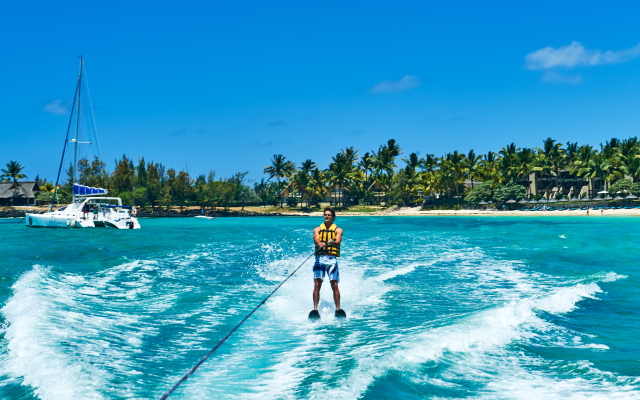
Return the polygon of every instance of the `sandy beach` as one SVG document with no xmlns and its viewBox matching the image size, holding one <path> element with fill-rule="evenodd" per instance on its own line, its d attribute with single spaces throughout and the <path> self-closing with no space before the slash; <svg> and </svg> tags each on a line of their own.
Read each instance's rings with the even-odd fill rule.
<svg viewBox="0 0 640 400">
<path fill-rule="evenodd" d="M 605 211 L 591 209 L 588 216 L 586 210 L 548 211 L 491 211 L 469 210 L 443 210 L 423 211 L 413 208 L 399 208 L 397 209 L 371 213 L 353 212 L 338 212 L 338 216 L 438 216 L 487 216 L 491 217 L 500 216 L 544 216 L 548 217 L 553 216 L 576 216 L 591 217 L 610 216 L 614 215 L 619 216 L 640 216 L 640 209 L 631 209 L 603 210 Z M 312 213 L 300 213 L 300 215 L 315 216 L 322 216 L 320 212 Z"/>
</svg>

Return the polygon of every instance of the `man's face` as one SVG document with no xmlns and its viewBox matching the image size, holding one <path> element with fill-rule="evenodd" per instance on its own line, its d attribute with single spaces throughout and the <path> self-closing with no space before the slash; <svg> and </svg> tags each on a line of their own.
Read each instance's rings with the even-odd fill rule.
<svg viewBox="0 0 640 400">
<path fill-rule="evenodd" d="M 333 217 L 331 212 L 329 211 L 325 211 L 324 214 L 324 219 L 325 223 L 331 223 L 333 221 Z"/>
</svg>

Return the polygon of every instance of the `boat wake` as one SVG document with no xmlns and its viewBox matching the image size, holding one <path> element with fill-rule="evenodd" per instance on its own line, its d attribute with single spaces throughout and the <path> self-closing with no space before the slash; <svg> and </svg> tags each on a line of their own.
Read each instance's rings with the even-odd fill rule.
<svg viewBox="0 0 640 400">
<path fill-rule="evenodd" d="M 535 271 L 522 262 L 498 258 L 454 239 L 412 242 L 406 251 L 389 258 L 392 244 L 381 244 L 372 249 L 364 244 L 352 243 L 350 254 L 340 259 L 342 306 L 349 318 L 336 320 L 330 285 L 323 285 L 320 304 L 321 320 L 315 324 L 306 318 L 312 306 L 312 259 L 292 278 L 175 394 L 176 398 L 344 399 L 425 396 L 425 392 L 441 398 L 640 398 L 640 379 L 598 370 L 588 359 L 590 353 L 608 351 L 608 347 L 591 335 L 568 328 L 561 322 L 580 308 L 601 302 L 603 284 L 627 278 L 612 272 L 569 278 L 555 277 Z M 67 272 L 37 264 L 15 282 L 12 295 L 0 311 L 5 321 L 0 349 L 0 373 L 3 383 L 31 387 L 35 396 L 44 399 L 156 398 L 213 346 L 280 281 L 304 260 L 305 254 L 282 257 L 283 249 L 273 245 L 259 257 L 244 256 L 231 265 L 227 254 L 216 245 L 197 245 L 190 251 L 165 254 L 149 260 L 130 260 L 94 273 Z M 558 349 L 571 350 L 582 356 L 568 361 L 554 356 Z"/>
</svg>

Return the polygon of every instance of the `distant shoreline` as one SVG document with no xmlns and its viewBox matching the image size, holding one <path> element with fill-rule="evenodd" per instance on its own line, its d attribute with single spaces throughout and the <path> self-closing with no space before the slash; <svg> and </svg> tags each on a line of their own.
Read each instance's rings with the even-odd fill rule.
<svg viewBox="0 0 640 400">
<path fill-rule="evenodd" d="M 519 216 L 523 217 L 538 216 L 550 217 L 555 216 L 587 216 L 586 210 L 544 211 L 520 211 L 514 210 L 510 211 L 450 210 L 439 210 L 421 211 L 414 209 L 399 209 L 390 211 L 388 210 L 376 212 L 357 212 L 351 211 L 337 212 L 337 217 L 420 217 L 455 216 L 491 217 L 500 216 Z M 292 211 L 259 213 L 248 211 L 225 211 L 220 210 L 213 212 L 209 212 L 208 216 L 215 218 L 250 217 L 322 217 L 322 212 L 290 212 Z M 138 211 L 137 218 L 192 218 L 203 215 L 199 210 L 185 210 L 181 212 L 176 210 L 162 211 Z M 640 209 L 618 209 L 602 211 L 590 209 L 589 216 L 640 216 Z M 37 212 L 37 210 L 11 210 L 7 211 L 0 211 L 0 219 L 9 219 L 24 218 L 27 212 Z"/>
</svg>

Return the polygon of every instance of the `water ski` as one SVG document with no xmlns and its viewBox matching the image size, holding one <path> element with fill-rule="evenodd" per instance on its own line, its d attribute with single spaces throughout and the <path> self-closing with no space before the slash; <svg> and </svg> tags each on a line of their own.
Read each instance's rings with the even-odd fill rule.
<svg viewBox="0 0 640 400">
<path fill-rule="evenodd" d="M 318 311 L 316 310 L 312 310 L 309 314 L 308 318 L 311 320 L 318 320 L 320 319 L 320 315 Z"/>
<path fill-rule="evenodd" d="M 335 311 L 335 317 L 338 318 L 346 318 L 346 314 L 344 310 L 340 309 Z"/>
</svg>

